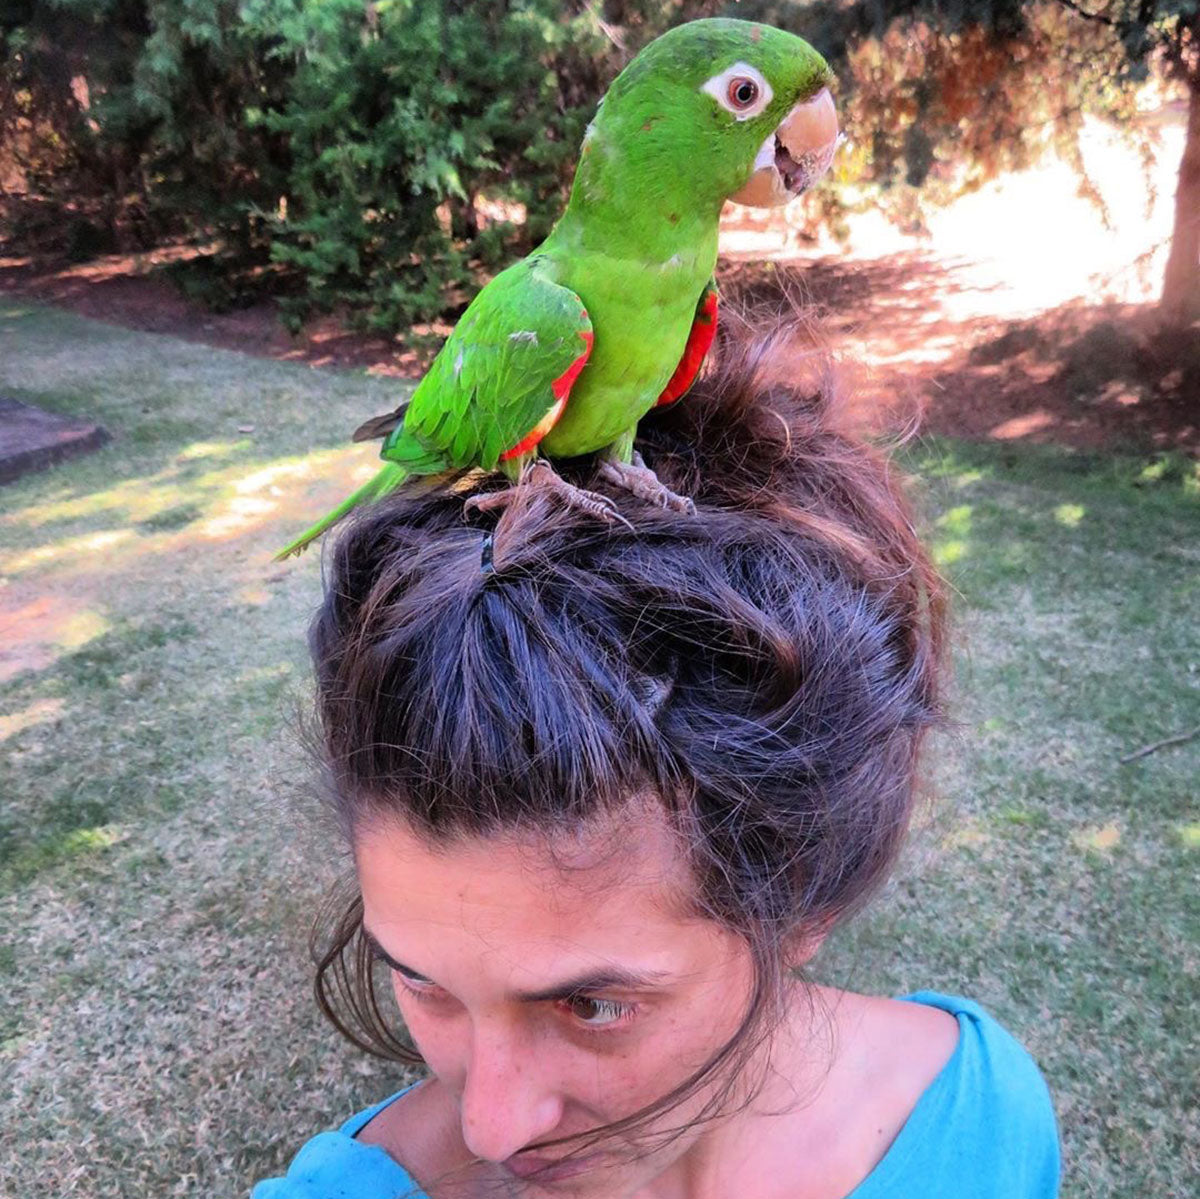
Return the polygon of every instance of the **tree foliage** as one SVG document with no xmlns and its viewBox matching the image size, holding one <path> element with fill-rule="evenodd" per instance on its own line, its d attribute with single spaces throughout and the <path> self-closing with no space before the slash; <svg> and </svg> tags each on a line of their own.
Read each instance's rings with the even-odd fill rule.
<svg viewBox="0 0 1200 1199">
<path fill-rule="evenodd" d="M 1134 87 L 1151 68 L 1177 81 L 1192 99 L 1166 299 L 1177 320 L 1200 310 L 1200 0 L 667 0 L 33 0 L 10 0 L 0 15 L 0 184 L 17 177 L 40 204 L 23 206 L 26 241 L 52 235 L 77 255 L 150 243 L 181 232 L 219 247 L 203 276 L 191 265 L 186 280 L 213 301 L 230 304 L 255 283 L 286 292 L 293 315 L 340 306 L 373 327 L 391 330 L 458 308 L 484 273 L 539 241 L 561 209 L 582 132 L 602 92 L 626 60 L 651 38 L 679 21 L 725 12 L 790 28 L 816 44 L 840 71 L 839 107 L 853 140 L 840 157 L 836 186 L 820 192 L 811 214 L 836 223 L 854 205 L 881 204 L 901 223 L 920 228 L 924 205 L 946 201 L 1008 169 L 1026 166 L 1051 145 L 1076 164 L 1087 187 L 1077 139 L 1085 113 L 1100 113 L 1128 126 L 1135 109 Z"/>
<path fill-rule="evenodd" d="M 702 5 L 648 2 L 609 5 L 620 24 L 611 26 L 591 5 L 539 0 L 191 0 L 26 0 L 8 11 L 0 27 L 0 131 L 5 132 L 9 167 L 43 203 L 44 229 L 75 228 L 82 251 L 152 244 L 169 233 L 192 233 L 221 247 L 203 275 L 193 264 L 184 279 L 215 303 L 233 303 L 255 277 L 289 289 L 293 314 L 342 306 L 363 323 L 389 330 L 435 316 L 457 301 L 479 272 L 541 239 L 560 210 L 582 132 L 603 90 L 632 50 Z M 524 215 L 520 228 L 495 216 L 506 211 Z"/>
<path fill-rule="evenodd" d="M 448 286 L 467 279 L 469 259 L 498 264 L 512 229 L 501 223 L 481 228 L 474 203 L 487 192 L 532 213 L 532 231 L 541 231 L 553 207 L 587 118 L 582 109 L 562 104 L 553 62 L 569 32 L 554 21 L 550 4 L 458 4 L 411 0 L 332 0 L 319 6 L 292 0 L 250 0 L 244 18 L 259 30 L 276 32 L 268 55 L 289 65 L 290 85 L 285 101 L 272 108 L 254 107 L 248 121 L 286 140 L 291 150 L 290 172 L 281 202 L 268 217 L 274 256 L 305 279 L 304 304 L 323 308 L 346 302 L 384 328 L 436 313 L 443 307 Z"/>
</svg>

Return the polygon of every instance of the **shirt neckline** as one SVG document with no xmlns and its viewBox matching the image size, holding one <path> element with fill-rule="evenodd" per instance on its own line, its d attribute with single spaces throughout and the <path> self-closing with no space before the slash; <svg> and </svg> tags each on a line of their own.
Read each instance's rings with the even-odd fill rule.
<svg viewBox="0 0 1200 1199">
<path fill-rule="evenodd" d="M 953 1073 L 960 1069 L 966 1038 L 968 1013 L 966 1001 L 934 992 L 922 991 L 896 997 L 899 1001 L 917 1003 L 945 1011 L 954 1016 L 958 1025 L 958 1038 L 953 1051 L 940 1070 L 921 1093 L 895 1137 L 881 1158 L 844 1199 L 871 1199 L 872 1192 L 886 1184 L 889 1176 L 901 1170 L 912 1154 L 919 1128 L 929 1122 L 934 1104 Z M 407 1169 L 379 1147 L 357 1141 L 358 1133 L 379 1113 L 427 1080 L 419 1079 L 345 1122 L 339 1130 L 365 1149 L 378 1149 L 411 1179 Z"/>
<path fill-rule="evenodd" d="M 884 1154 L 871 1170 L 843 1199 L 871 1199 L 875 1194 L 888 1195 L 887 1185 L 890 1177 L 902 1172 L 918 1144 L 920 1130 L 932 1120 L 935 1107 L 952 1076 L 960 1071 L 967 1035 L 968 1012 L 963 1001 L 931 992 L 918 992 L 897 997 L 900 1001 L 918 1003 L 943 1010 L 954 1016 L 958 1025 L 958 1039 L 951 1055 L 920 1095 L 900 1129 Z"/>
</svg>

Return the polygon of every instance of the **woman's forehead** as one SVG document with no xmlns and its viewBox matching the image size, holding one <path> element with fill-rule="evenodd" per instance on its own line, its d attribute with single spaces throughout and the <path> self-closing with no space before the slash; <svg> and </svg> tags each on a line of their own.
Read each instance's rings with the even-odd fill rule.
<svg viewBox="0 0 1200 1199">
<path fill-rule="evenodd" d="M 639 809 L 603 817 L 588 825 L 547 834 L 517 832 L 491 837 L 464 837 L 436 845 L 399 821 L 376 821 L 355 835 L 355 852 L 364 904 L 364 923 L 391 953 L 405 948 L 399 942 L 426 941 L 435 936 L 524 943 L 533 952 L 569 942 L 602 952 L 614 945 L 637 943 L 647 949 L 691 936 L 712 937 L 716 927 L 694 915 L 692 879 L 678 841 L 660 808 L 642 804 Z"/>
</svg>

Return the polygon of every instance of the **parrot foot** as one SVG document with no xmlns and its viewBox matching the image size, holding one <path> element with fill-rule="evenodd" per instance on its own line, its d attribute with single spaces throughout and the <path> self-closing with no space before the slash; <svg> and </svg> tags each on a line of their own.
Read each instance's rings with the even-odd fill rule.
<svg viewBox="0 0 1200 1199">
<path fill-rule="evenodd" d="M 507 507 L 524 487 L 542 488 L 558 497 L 566 506 L 583 511 L 607 523 L 619 521 L 632 531 L 632 525 L 619 511 L 614 501 L 598 493 L 579 488 L 561 478 L 546 459 L 535 459 L 525 470 L 519 483 L 503 490 L 472 496 L 464 503 L 464 514 L 473 511 L 487 511 Z"/>
<path fill-rule="evenodd" d="M 626 463 L 607 458 L 600 463 L 599 473 L 602 478 L 631 492 L 636 496 L 658 506 L 690 515 L 695 514 L 695 504 L 691 498 L 679 495 L 665 486 L 645 463 L 640 454 L 634 449 L 632 463 Z"/>
</svg>

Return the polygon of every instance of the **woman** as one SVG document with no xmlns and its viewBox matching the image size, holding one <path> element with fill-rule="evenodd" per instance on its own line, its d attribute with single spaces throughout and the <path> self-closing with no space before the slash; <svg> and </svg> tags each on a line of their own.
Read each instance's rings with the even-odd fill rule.
<svg viewBox="0 0 1200 1199">
<path fill-rule="evenodd" d="M 464 523 L 465 487 L 394 498 L 368 511 L 341 537 L 311 641 L 330 790 L 358 868 L 355 891 L 323 943 L 316 990 L 325 1013 L 360 1047 L 427 1066 L 429 1078 L 308 1142 L 284 1178 L 259 1183 L 253 1199 L 572 1195 L 612 1199 L 897 1199 L 1044 1199 L 1057 1193 L 1059 1147 L 1047 1089 L 1028 1054 L 975 1003 L 930 992 L 895 1000 L 859 995 L 806 982 L 804 968 L 824 938 L 886 878 L 911 818 L 919 744 L 937 717 L 944 616 L 941 585 L 914 533 L 886 459 L 835 430 L 828 398 L 763 382 L 764 353 L 725 348 L 722 366 L 685 399 L 643 425 L 642 453 L 666 485 L 696 498 L 695 516 L 658 510 L 613 491 L 631 527 L 578 517 L 525 487 L 493 528 Z M 387 972 L 411 1045 L 380 1006 L 374 985 Z"/>
</svg>

